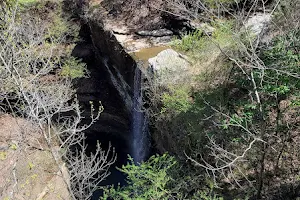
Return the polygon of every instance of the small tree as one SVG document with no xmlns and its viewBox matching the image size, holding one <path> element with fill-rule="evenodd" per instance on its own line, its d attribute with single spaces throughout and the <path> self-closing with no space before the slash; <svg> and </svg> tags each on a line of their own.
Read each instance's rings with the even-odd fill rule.
<svg viewBox="0 0 300 200">
<path fill-rule="evenodd" d="M 172 192 L 168 189 L 167 184 L 171 181 L 171 177 L 168 173 L 170 169 L 174 166 L 176 162 L 173 158 L 166 154 L 160 156 L 154 156 L 150 157 L 148 161 L 136 166 L 132 158 L 130 158 L 131 163 L 129 163 L 121 168 L 120 171 L 127 175 L 128 185 L 123 188 L 118 187 L 117 189 L 114 188 L 104 189 L 104 196 L 100 199 L 106 200 L 112 198 L 118 200 L 127 200 L 132 199 L 136 200 L 141 199 L 164 199 L 166 200 L 172 198 Z"/>
</svg>

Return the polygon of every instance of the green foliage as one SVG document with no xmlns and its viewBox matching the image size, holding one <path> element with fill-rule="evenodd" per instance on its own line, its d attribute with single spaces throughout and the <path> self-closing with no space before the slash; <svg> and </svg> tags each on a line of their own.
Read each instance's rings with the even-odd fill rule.
<svg viewBox="0 0 300 200">
<path fill-rule="evenodd" d="M 22 0 L 18 2 L 18 14 L 20 19 L 24 18 L 23 15 L 31 15 L 31 17 L 35 19 L 39 19 L 43 20 L 44 27 L 40 30 L 45 32 L 45 38 L 47 42 L 59 44 L 60 43 L 70 43 L 78 41 L 79 35 L 78 37 L 80 27 L 72 20 L 68 14 L 63 11 L 62 2 L 53 1 L 27 0 Z"/>
<path fill-rule="evenodd" d="M 173 43 L 174 48 L 178 49 L 180 51 L 187 51 L 195 49 L 195 48 L 198 49 L 203 47 L 204 37 L 203 39 L 203 34 L 202 30 L 196 30 L 195 32 L 188 34 L 184 35 L 181 40 L 179 39 L 174 40 Z"/>
<path fill-rule="evenodd" d="M 269 44 L 259 49 L 259 62 L 264 63 L 265 68 L 258 68 L 244 67 L 241 71 L 241 66 L 237 66 L 233 70 L 229 79 L 228 89 L 228 93 L 225 92 L 217 94 L 216 89 L 209 91 L 199 91 L 195 93 L 181 91 L 177 88 L 168 93 L 163 95 L 163 101 L 165 114 L 172 110 L 176 110 L 175 114 L 164 124 L 170 125 L 161 133 L 162 137 L 167 135 L 168 143 L 164 139 L 164 146 L 173 153 L 180 156 L 182 151 L 190 151 L 189 155 L 198 160 L 203 159 L 213 163 L 212 159 L 216 159 L 219 165 L 223 162 L 216 158 L 212 158 L 205 152 L 210 150 L 205 148 L 208 140 L 202 139 L 207 136 L 220 146 L 224 145 L 229 152 L 233 152 L 237 155 L 243 154 L 242 149 L 246 149 L 249 144 L 249 136 L 262 138 L 268 142 L 270 133 L 284 139 L 288 136 L 287 132 L 292 130 L 297 132 L 298 126 L 295 121 L 290 118 L 299 116 L 300 95 L 300 83 L 299 79 L 300 69 L 300 30 L 292 30 L 285 34 L 277 37 Z M 232 34 L 232 28 L 233 24 L 225 25 L 219 22 L 212 37 L 221 46 L 226 47 L 230 46 L 234 49 L 237 47 Z M 241 169 L 248 177 L 248 172 L 253 169 L 253 163 L 257 162 L 257 158 L 253 154 L 261 155 L 259 151 L 254 144 L 245 157 L 250 160 L 249 163 L 241 164 Z M 199 190 L 192 199 L 223 199 L 207 191 Z M 260 102 L 256 99 L 255 89 L 260 97 Z M 167 146 L 170 140 L 175 140 L 171 147 Z M 249 64 L 249 59 L 237 58 Z M 189 96 L 193 96 L 193 102 L 188 102 Z M 255 84 L 250 80 L 253 72 Z M 261 123 L 265 123 L 266 129 L 261 128 Z M 187 46 L 192 46 L 193 42 L 186 42 Z M 275 162 L 273 160 L 266 158 L 267 162 Z M 219 97 L 224 95 L 225 102 Z M 240 172 L 233 171 L 234 176 Z M 207 104 L 198 97 L 205 99 Z M 193 48 L 185 48 L 189 51 Z M 212 120 L 214 124 L 207 122 Z M 205 37 L 203 35 L 200 40 Z M 210 106 L 215 109 L 210 109 Z"/>
<path fill-rule="evenodd" d="M 241 126 L 251 132 L 256 134 L 260 137 L 265 137 L 268 141 L 264 131 L 258 127 L 265 119 L 267 122 L 268 135 L 273 130 L 276 134 L 281 134 L 286 136 L 286 132 L 292 129 L 294 121 L 283 117 L 286 115 L 292 115 L 298 112 L 296 108 L 299 104 L 299 96 L 300 82 L 298 77 L 300 73 L 300 42 L 299 38 L 300 34 L 300 30 L 292 30 L 287 33 L 277 37 L 268 45 L 261 47 L 259 57 L 264 64 L 265 68 L 246 69 L 243 71 L 238 68 L 239 72 L 234 71 L 231 79 L 239 89 L 246 89 L 248 94 L 238 98 L 233 97 L 234 101 L 230 101 L 230 108 L 225 109 L 226 115 L 222 122 L 223 131 L 228 134 L 224 138 L 227 142 L 234 146 L 231 142 L 242 144 L 244 135 L 244 129 L 237 129 Z M 245 71 L 249 73 L 253 72 L 254 77 L 257 88 L 257 94 L 260 98 L 262 109 L 261 111 L 254 92 L 256 88 L 250 79 L 245 75 Z M 286 103 L 285 106 L 280 105 L 282 102 Z"/>
<path fill-rule="evenodd" d="M 130 158 L 131 163 L 129 163 L 120 170 L 127 175 L 128 182 L 128 186 L 122 188 L 118 187 L 117 189 L 113 188 L 105 189 L 103 197 L 100 199 L 105 200 L 111 198 L 115 200 L 133 200 L 154 199 L 167 200 L 172 196 L 171 191 L 167 187 L 168 182 L 171 181 L 171 177 L 169 176 L 168 171 L 177 163 L 172 156 L 165 154 L 161 156 L 153 156 L 146 162 L 144 162 L 139 165 L 135 165 L 133 160 L 134 159 Z"/>
<path fill-rule="evenodd" d="M 13 143 L 10 145 L 10 149 L 15 150 L 19 149 L 18 148 L 17 144 Z"/>
<path fill-rule="evenodd" d="M 0 152 L 0 161 L 6 160 L 7 158 L 7 152 L 1 151 Z"/>
<path fill-rule="evenodd" d="M 8 7 L 13 7 L 15 5 L 16 1 L 17 0 L 4 0 L 0 3 L 3 3 L 1 5 L 1 9 Z"/>
<path fill-rule="evenodd" d="M 73 42 L 77 42 L 75 41 L 78 40 L 79 26 L 68 21 L 69 19 L 62 16 L 59 14 L 57 15 L 53 15 L 52 18 L 51 22 L 49 25 L 48 32 L 46 36 L 51 39 L 52 42 L 61 42 L 61 41 L 66 39 L 66 37 L 71 37 L 73 40 Z"/>
<path fill-rule="evenodd" d="M 69 57 L 64 63 L 61 69 L 61 76 L 72 78 L 72 79 L 85 77 L 86 73 L 87 73 L 86 64 L 81 62 L 81 60 L 79 60 L 74 57 Z"/>
<path fill-rule="evenodd" d="M 183 112 L 187 112 L 191 106 L 191 103 L 189 99 L 190 97 L 188 89 L 179 87 L 180 88 L 176 88 L 174 87 L 169 90 L 171 91 L 167 93 L 167 92 L 162 95 L 162 101 L 163 105 L 162 112 L 164 112 L 169 111 L 178 113 Z"/>
<path fill-rule="evenodd" d="M 263 76 L 264 84 L 261 88 L 262 91 L 270 93 L 272 95 L 279 95 L 279 96 L 291 94 L 300 88 L 300 82 L 297 77 L 300 73 L 300 53 L 299 55 L 300 47 L 300 30 L 293 30 L 288 33 L 282 36 L 276 37 L 273 41 L 272 46 L 262 52 L 262 58 L 267 68 L 265 71 L 257 70 L 255 75 L 258 82 Z"/>
<path fill-rule="evenodd" d="M 18 3 L 22 5 L 34 4 L 40 1 L 38 0 L 18 0 Z"/>
<path fill-rule="evenodd" d="M 191 169 L 184 163 L 178 163 L 175 158 L 167 154 L 159 156 L 152 156 L 148 161 L 144 162 L 139 165 L 135 165 L 133 159 L 130 158 L 131 163 L 129 163 L 120 170 L 127 175 L 128 185 L 123 187 L 112 188 L 104 188 L 104 194 L 101 200 L 113 199 L 116 200 L 144 200 L 153 199 L 158 200 L 181 199 L 206 200 L 222 200 L 224 199 L 215 194 L 213 190 L 215 185 L 211 184 L 208 189 L 205 185 L 204 189 L 199 182 L 194 185 L 195 181 L 199 181 L 199 179 L 190 176 Z"/>
<path fill-rule="evenodd" d="M 237 47 L 237 41 L 234 35 L 234 29 L 233 31 L 234 21 L 226 20 L 228 21 L 218 21 L 214 22 L 213 27 L 214 25 L 215 30 L 213 33 L 212 37 L 214 41 L 218 45 L 222 48 L 227 47 L 232 48 Z"/>
<path fill-rule="evenodd" d="M 217 9 L 215 8 L 222 7 L 220 8 L 224 7 L 228 9 L 230 6 L 240 2 L 242 0 L 204 0 L 204 3 L 208 5 L 208 7 L 209 7 L 213 9 Z"/>
<path fill-rule="evenodd" d="M 17 15 L 21 13 L 21 12 L 23 13 L 27 11 L 28 9 L 36 6 L 40 4 L 42 2 L 39 0 L 6 0 L 7 3 L 11 8 L 15 9 L 17 6 L 19 13 L 16 13 Z"/>
<path fill-rule="evenodd" d="M 293 107 L 300 107 L 300 98 L 299 99 L 293 100 L 291 102 Z M 300 97 L 300 96 L 299 94 L 295 95 L 298 97 Z"/>
<path fill-rule="evenodd" d="M 299 67 L 300 56 L 299 53 L 300 37 L 299 39 L 300 34 L 300 30 L 293 30 L 288 33 L 282 36 L 276 37 L 273 41 L 271 48 L 270 48 L 265 51 L 264 52 L 263 56 L 267 65 L 271 67 L 278 67 L 282 66 L 290 68 L 294 68 Z"/>
<path fill-rule="evenodd" d="M 197 200 L 197 199 L 202 200 L 223 200 L 223 197 L 221 197 L 216 194 L 215 194 L 211 191 L 200 191 L 198 192 L 194 195 L 192 199 Z"/>
<path fill-rule="evenodd" d="M 186 53 L 190 57 L 196 60 L 209 57 L 213 54 L 220 52 L 220 48 L 225 49 L 234 50 L 238 49 L 238 44 L 236 38 L 238 35 L 234 33 L 233 27 L 234 25 L 234 21 L 226 20 L 228 21 L 217 20 L 219 21 L 214 21 L 211 25 L 214 30 L 211 36 L 205 35 L 202 30 L 197 30 L 194 32 L 185 35 L 180 39 L 174 40 L 172 44 L 173 48 L 179 51 Z"/>
<path fill-rule="evenodd" d="M 15 7 L 16 5 L 20 8 L 23 9 L 25 7 L 31 6 L 38 3 L 41 0 L 4 0 L 3 3 L 7 6 L 11 7 Z"/>
<path fill-rule="evenodd" d="M 211 53 L 210 49 L 217 50 L 216 44 L 223 49 L 238 50 L 237 61 L 242 61 L 239 66 L 235 66 L 224 86 L 228 88 L 228 92 L 217 93 L 215 88 L 211 91 L 200 91 L 198 96 L 202 96 L 205 102 L 187 90 L 181 90 L 180 87 L 170 89 L 168 93 L 162 95 L 163 108 L 159 120 L 154 123 L 160 123 L 157 127 L 161 132 L 155 141 L 168 150 L 180 157 L 183 151 L 191 151 L 187 154 L 199 162 L 203 159 L 209 163 L 216 161 L 216 166 L 222 166 L 222 159 L 226 160 L 229 157 L 223 157 L 221 152 L 221 158 L 211 156 L 207 151 L 215 153 L 216 147 L 224 148 L 235 155 L 242 155 L 244 149 L 248 148 L 252 138 L 262 138 L 268 146 L 271 140 L 270 146 L 283 146 L 288 149 L 289 142 L 275 142 L 272 138 L 274 136 L 282 141 L 286 140 L 292 132 L 298 132 L 299 126 L 299 120 L 291 119 L 299 116 L 300 96 L 300 83 L 299 79 L 300 69 L 300 29 L 295 29 L 274 39 L 271 43 L 258 50 L 259 58 L 249 56 L 253 47 L 246 49 L 252 45 L 254 40 L 253 35 L 248 36 L 248 41 L 240 51 L 238 42 L 242 43 L 245 36 L 238 33 L 234 34 L 234 23 L 218 21 L 213 25 L 215 30 L 210 38 L 203 35 L 201 31 L 186 35 L 180 40 L 174 41 L 174 48 L 190 53 L 203 55 Z M 265 163 L 274 164 L 273 158 L 269 158 L 274 152 L 269 153 L 269 148 L 265 152 L 257 148 L 258 144 L 254 144 L 244 158 L 250 162 L 237 163 L 241 170 L 240 172 L 232 171 L 233 176 L 241 172 L 246 176 L 238 178 L 250 178 L 251 182 L 254 178 L 252 172 L 262 152 L 266 154 Z M 204 192 L 200 190 L 192 199 L 222 199 L 208 191 Z M 205 149 L 207 142 L 202 138 L 207 136 L 214 142 L 214 149 Z M 193 96 L 193 102 L 189 102 L 189 96 Z M 172 117 L 163 117 L 171 112 Z M 190 185 L 192 179 L 186 179 Z M 253 72 L 254 81 L 250 80 Z M 224 102 L 220 97 L 224 96 Z M 211 95 L 215 100 L 210 99 Z M 247 50 L 248 55 L 244 54 Z M 261 65 L 256 66 L 257 62 Z M 236 41 L 235 37 L 239 37 Z"/>
</svg>

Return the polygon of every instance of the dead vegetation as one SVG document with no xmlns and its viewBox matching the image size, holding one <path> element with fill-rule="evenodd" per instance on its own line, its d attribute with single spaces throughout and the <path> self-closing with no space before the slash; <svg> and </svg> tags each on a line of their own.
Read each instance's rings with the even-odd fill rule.
<svg viewBox="0 0 300 200">
<path fill-rule="evenodd" d="M 95 152 L 88 155 L 84 153 L 86 148 L 84 131 L 92 125 L 99 118 L 104 107 L 95 108 L 91 102 L 91 118 L 88 124 L 82 124 L 82 112 L 76 97 L 71 77 L 60 73 L 66 64 L 66 59 L 75 60 L 70 55 L 52 53 L 57 50 L 57 45 L 69 43 L 68 30 L 68 25 L 64 26 L 65 22 L 59 15 L 55 21 L 42 21 L 38 16 L 29 14 L 20 9 L 17 5 L 2 5 L 3 12 L 0 13 L 1 22 L 0 37 L 0 80 L 1 131 L 1 135 L 4 151 L 0 153 L 3 158 L 1 165 L 3 172 L 6 176 L 1 181 L 4 199 L 55 199 L 59 198 L 68 199 L 90 199 L 98 184 L 109 174 L 108 169 L 115 160 L 115 154 L 112 148 L 103 151 L 99 144 L 95 148 Z M 80 66 L 78 62 L 68 62 L 68 69 Z M 5 114 L 10 112 L 11 116 Z M 52 24 L 58 21 L 61 23 Z M 44 49 L 38 52 L 37 49 Z"/>
</svg>

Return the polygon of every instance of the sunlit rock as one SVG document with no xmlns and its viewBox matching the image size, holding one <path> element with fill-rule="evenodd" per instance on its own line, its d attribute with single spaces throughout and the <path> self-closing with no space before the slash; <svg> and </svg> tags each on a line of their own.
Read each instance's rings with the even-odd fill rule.
<svg viewBox="0 0 300 200">
<path fill-rule="evenodd" d="M 249 30 L 256 36 L 258 36 L 263 33 L 263 32 L 266 28 L 270 22 L 271 20 L 271 14 L 267 13 L 256 13 L 256 14 L 252 16 L 246 21 L 245 26 L 248 30 Z"/>
<path fill-rule="evenodd" d="M 158 54 L 157 56 L 149 59 L 149 70 L 154 76 L 156 80 L 160 84 L 174 84 L 179 83 L 185 78 L 185 74 L 187 74 L 190 64 L 185 56 L 171 49 L 166 49 Z"/>
</svg>

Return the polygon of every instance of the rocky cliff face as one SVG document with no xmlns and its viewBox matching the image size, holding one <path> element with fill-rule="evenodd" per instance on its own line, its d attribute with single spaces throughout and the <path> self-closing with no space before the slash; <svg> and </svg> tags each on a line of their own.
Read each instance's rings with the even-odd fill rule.
<svg viewBox="0 0 300 200">
<path fill-rule="evenodd" d="M 132 57 L 128 54 L 127 54 L 122 46 L 118 41 L 114 35 L 110 30 L 105 30 L 102 21 L 90 21 L 89 24 L 91 32 L 92 43 L 93 43 L 96 55 L 96 60 L 103 63 L 103 65 L 109 76 L 110 81 L 115 88 L 125 104 L 126 110 L 130 112 L 132 105 L 132 101 L 134 73 L 136 67 L 136 63 Z"/>
<path fill-rule="evenodd" d="M 134 72 L 136 68 L 136 63 L 132 57 L 124 51 L 122 47 L 110 31 L 105 30 L 101 21 L 90 21 L 86 24 L 82 25 L 81 35 L 84 40 L 74 48 L 73 55 L 83 60 L 87 65 L 89 72 L 89 77 L 81 79 L 77 81 L 77 94 L 79 101 L 83 108 L 85 118 L 82 123 L 89 122 L 90 110 L 90 103 L 93 102 L 95 110 L 101 104 L 104 108 L 100 118 L 96 123 L 85 132 L 87 137 L 86 141 L 88 145 L 87 151 L 93 152 L 94 148 L 99 140 L 103 149 L 107 149 L 110 144 L 114 147 L 117 154 L 117 159 L 115 166 L 120 167 L 127 162 L 127 156 L 130 152 L 131 115 L 132 109 L 133 90 L 134 80 Z M 102 182 L 103 185 L 116 184 L 125 180 L 121 173 L 112 167 L 112 174 L 108 177 L 106 181 Z M 92 198 L 97 199 L 97 194 Z"/>
<path fill-rule="evenodd" d="M 89 78 L 85 78 L 78 81 L 77 86 L 77 92 L 79 100 L 86 108 L 86 115 L 91 114 L 87 111 L 91 101 L 98 105 L 100 100 L 104 108 L 104 112 L 99 121 L 106 121 L 103 124 L 99 122 L 96 126 L 98 131 L 111 132 L 118 132 L 118 128 L 123 132 L 129 130 L 130 123 L 129 120 L 131 113 L 132 100 L 133 90 L 134 72 L 136 68 L 136 63 L 130 55 L 126 53 L 113 34 L 109 31 L 104 29 L 103 23 L 100 21 L 90 21 L 82 26 L 81 35 L 85 40 L 79 44 L 74 48 L 73 53 L 74 56 L 82 59 L 87 64 L 89 72 Z"/>
</svg>

